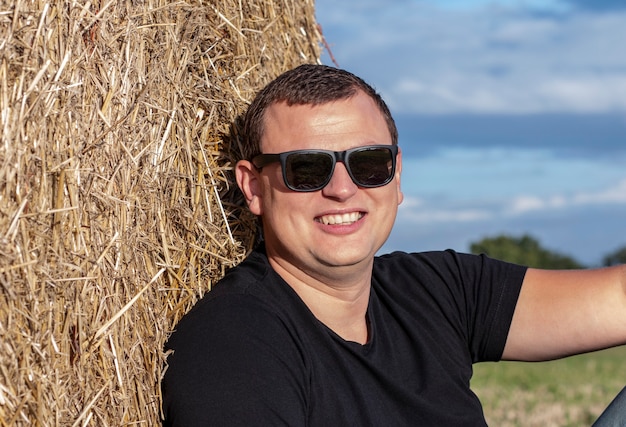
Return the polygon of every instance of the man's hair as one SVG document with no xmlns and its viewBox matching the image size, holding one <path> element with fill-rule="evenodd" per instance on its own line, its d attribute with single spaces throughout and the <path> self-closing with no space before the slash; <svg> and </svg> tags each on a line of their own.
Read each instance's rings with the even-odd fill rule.
<svg viewBox="0 0 626 427">
<path fill-rule="evenodd" d="M 398 141 L 398 132 L 393 118 L 388 107 L 376 90 L 359 77 L 345 70 L 322 65 L 305 64 L 288 71 L 279 76 L 259 92 L 249 107 L 244 117 L 242 157 L 246 159 L 250 159 L 261 152 L 260 145 L 264 130 L 264 123 L 265 113 L 271 105 L 285 101 L 289 106 L 296 105 L 319 105 L 334 101 L 347 99 L 362 91 L 376 103 L 386 122 L 394 146 Z"/>
</svg>

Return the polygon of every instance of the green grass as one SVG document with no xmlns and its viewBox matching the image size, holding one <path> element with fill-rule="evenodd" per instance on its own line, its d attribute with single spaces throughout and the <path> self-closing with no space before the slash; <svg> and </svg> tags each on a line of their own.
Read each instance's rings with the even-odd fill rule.
<svg viewBox="0 0 626 427">
<path fill-rule="evenodd" d="M 536 426 L 547 427 L 551 426 L 566 427 L 590 426 L 615 396 L 626 384 L 626 347 L 620 347 L 599 352 L 576 356 L 556 361 L 535 363 L 509 362 L 475 364 L 472 388 L 482 401 L 487 422 L 491 426 L 503 427 L 520 426 L 529 427 Z"/>
</svg>

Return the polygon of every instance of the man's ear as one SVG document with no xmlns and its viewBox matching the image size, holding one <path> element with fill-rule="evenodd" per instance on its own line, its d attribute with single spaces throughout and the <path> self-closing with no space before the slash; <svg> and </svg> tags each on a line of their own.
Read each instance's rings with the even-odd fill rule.
<svg viewBox="0 0 626 427">
<path fill-rule="evenodd" d="M 261 194 L 262 187 L 258 170 L 256 168 L 250 161 L 242 160 L 237 162 L 235 169 L 236 181 L 246 200 L 250 211 L 257 216 L 262 215 L 262 192 Z"/>
<path fill-rule="evenodd" d="M 401 190 L 401 183 L 402 161 L 402 152 L 399 146 L 398 148 L 398 152 L 396 162 L 396 174 L 395 178 L 397 187 L 398 197 L 398 205 L 402 203 L 403 199 L 403 194 Z"/>
</svg>

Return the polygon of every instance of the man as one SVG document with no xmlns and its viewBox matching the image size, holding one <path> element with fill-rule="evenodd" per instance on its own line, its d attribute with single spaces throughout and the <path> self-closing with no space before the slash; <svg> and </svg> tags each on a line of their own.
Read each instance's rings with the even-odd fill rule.
<svg viewBox="0 0 626 427">
<path fill-rule="evenodd" d="M 233 270 L 181 321 L 167 346 L 173 350 L 163 384 L 166 425 L 181 426 L 413 426 L 417 425 L 462 426 L 486 425 L 480 404 L 469 388 L 473 362 L 492 360 L 545 360 L 626 343 L 626 270 L 623 266 L 592 271 L 541 271 L 453 251 L 412 254 L 399 253 L 374 257 L 389 235 L 402 197 L 400 186 L 402 163 L 396 127 L 385 103 L 369 85 L 345 70 L 306 64 L 282 75 L 262 90 L 250 106 L 244 121 L 244 159 L 236 164 L 236 178 L 251 211 L 261 219 L 264 242 Z"/>
</svg>

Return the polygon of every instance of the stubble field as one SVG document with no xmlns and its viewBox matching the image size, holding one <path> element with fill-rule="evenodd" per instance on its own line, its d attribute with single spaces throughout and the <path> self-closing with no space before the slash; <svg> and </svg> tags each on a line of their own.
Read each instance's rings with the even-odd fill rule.
<svg viewBox="0 0 626 427">
<path fill-rule="evenodd" d="M 489 426 L 508 427 L 571 427 L 590 426 L 622 388 L 626 385 L 626 347 L 620 347 L 599 352 L 576 356 L 556 361 L 537 363 L 505 362 L 476 364 L 472 387 L 483 403 L 486 418 Z"/>
</svg>

